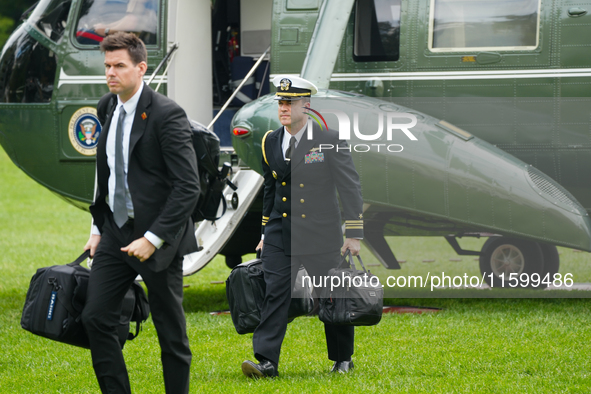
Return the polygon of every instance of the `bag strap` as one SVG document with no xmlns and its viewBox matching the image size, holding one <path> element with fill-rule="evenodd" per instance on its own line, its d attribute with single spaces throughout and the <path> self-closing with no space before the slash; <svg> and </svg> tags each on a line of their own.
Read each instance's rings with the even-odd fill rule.
<svg viewBox="0 0 591 394">
<path fill-rule="evenodd" d="M 63 288 L 60 287 L 57 291 L 59 295 L 57 296 L 57 300 L 74 318 L 78 318 L 81 314 L 81 312 L 76 311 L 72 306 L 72 300 L 70 296 L 65 292 Z"/>
<path fill-rule="evenodd" d="M 219 219 L 226 213 L 227 207 L 227 203 L 224 196 L 222 195 L 221 201 L 223 206 L 222 212 L 219 217 L 216 218 L 214 215 L 214 218 L 208 217 L 202 214 L 201 210 L 200 209 L 200 213 L 204 220 L 209 220 L 213 222 L 217 221 Z"/>
<path fill-rule="evenodd" d="M 135 299 L 134 310 L 131 317 L 133 319 L 135 312 L 140 304 L 140 310 L 144 311 L 148 310 L 144 320 L 144 316 L 136 316 L 136 320 L 130 320 L 130 326 L 132 321 L 136 321 L 136 327 L 135 334 L 129 332 L 127 339 L 132 340 L 138 336 L 141 330 L 141 323 L 147 319 L 149 315 L 149 303 L 144 292 L 142 287 L 138 282 L 134 281 L 131 286 L 134 292 Z M 144 305 L 144 300 L 147 305 Z"/>
<path fill-rule="evenodd" d="M 202 150 L 198 153 L 198 158 L 201 162 L 201 164 L 207 171 L 211 176 L 218 177 L 219 175 L 219 170 L 211 157 L 211 154 L 203 136 L 199 133 L 195 133 L 199 141 L 198 147 Z"/>
<path fill-rule="evenodd" d="M 342 266 L 343 262 L 346 262 L 348 256 L 349 260 L 349 266 L 353 269 L 357 270 L 353 257 L 350 250 L 348 248 L 342 258 L 339 264 L 336 268 L 338 269 Z M 364 272 L 368 272 L 366 268 L 361 259 L 360 255 L 356 256 L 359 262 L 361 267 L 362 267 Z"/>
<path fill-rule="evenodd" d="M 344 262 L 345 262 L 349 263 L 348 264 L 350 268 L 352 263 L 353 263 L 353 268 L 355 268 L 352 257 L 351 258 L 351 253 L 348 248 L 343 256 L 342 256 L 341 260 L 337 266 L 336 268 L 338 269 L 342 266 Z M 349 261 L 347 262 L 347 257 L 349 257 Z"/>
<path fill-rule="evenodd" d="M 363 271 L 367 273 L 368 271 L 364 265 L 360 256 L 361 255 L 358 255 L 356 256 L 360 264 L 363 269 Z"/>
<path fill-rule="evenodd" d="M 72 262 L 67 264 L 69 266 L 75 266 L 79 265 L 85 260 L 90 257 L 90 249 L 86 250 L 77 258 L 77 259 Z"/>
<path fill-rule="evenodd" d="M 128 340 L 132 340 L 136 338 L 141 330 L 141 323 L 140 321 L 136 321 L 136 327 L 135 334 L 134 334 L 131 332 L 128 333 L 128 337 L 127 338 Z"/>
</svg>

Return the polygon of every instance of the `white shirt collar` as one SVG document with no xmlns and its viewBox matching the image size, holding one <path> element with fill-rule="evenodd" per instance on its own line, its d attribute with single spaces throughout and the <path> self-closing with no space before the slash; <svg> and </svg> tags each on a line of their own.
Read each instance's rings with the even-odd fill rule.
<svg viewBox="0 0 591 394">
<path fill-rule="evenodd" d="M 121 100 L 119 96 L 118 94 L 117 96 L 118 104 L 118 108 L 122 103 L 125 110 L 126 114 L 134 113 L 140 98 L 140 97 L 144 87 L 144 83 L 142 82 L 138 90 L 129 100 L 124 103 L 123 104 Z"/>
<path fill-rule="evenodd" d="M 284 133 L 283 142 L 287 141 L 287 146 L 289 146 L 289 141 L 291 138 L 293 136 L 296 138 L 296 146 L 298 145 L 305 131 L 307 126 L 307 121 L 304 125 L 295 135 L 291 135 L 285 126 L 284 127 Z"/>
</svg>

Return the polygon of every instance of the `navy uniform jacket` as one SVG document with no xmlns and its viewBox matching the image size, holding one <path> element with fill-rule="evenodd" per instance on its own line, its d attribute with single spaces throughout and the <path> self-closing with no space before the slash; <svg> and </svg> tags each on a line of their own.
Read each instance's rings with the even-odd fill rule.
<svg viewBox="0 0 591 394">
<path fill-rule="evenodd" d="M 300 255 L 324 253 L 338 251 L 343 243 L 343 237 L 340 211 L 337 198 L 337 190 L 344 210 L 346 238 L 363 238 L 362 199 L 360 182 L 346 142 L 338 139 L 338 133 L 333 130 L 324 130 L 314 123 L 312 140 L 308 140 L 306 130 L 292 155 L 291 164 L 285 164 L 281 145 L 284 131 L 284 127 L 268 132 L 263 139 L 263 173 L 264 177 L 263 224 L 264 243 L 276 246 L 283 249 L 286 255 Z M 333 149 L 324 149 L 328 144 L 332 145 Z M 320 152 L 320 144 L 325 144 Z M 341 148 L 337 152 L 337 145 Z"/>
</svg>

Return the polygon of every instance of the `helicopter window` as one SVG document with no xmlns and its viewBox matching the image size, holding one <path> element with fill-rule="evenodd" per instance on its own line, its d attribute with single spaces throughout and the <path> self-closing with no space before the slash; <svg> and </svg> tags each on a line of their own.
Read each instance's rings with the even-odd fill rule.
<svg viewBox="0 0 591 394">
<path fill-rule="evenodd" d="M 62 36 L 66 26 L 66 23 L 71 4 L 71 0 L 42 0 L 32 13 L 28 21 L 36 27 L 41 32 L 54 42 L 57 42 Z"/>
<path fill-rule="evenodd" d="M 6 45 L 0 59 L 0 102 L 9 103 L 42 103 L 51 101 L 57 65 L 55 54 L 30 36 L 22 29 L 20 34 L 15 34 Z"/>
<path fill-rule="evenodd" d="M 429 42 L 429 48 L 433 51 L 463 51 L 467 49 L 482 50 L 497 50 L 536 49 L 538 42 L 540 0 L 431 0 L 431 20 Z"/>
<path fill-rule="evenodd" d="M 401 7 L 401 0 L 359 0 L 356 2 L 355 15 L 354 56 L 354 61 L 395 61 L 399 59 L 400 19 Z"/>
<path fill-rule="evenodd" d="M 157 44 L 159 0 L 84 0 L 77 24 L 76 37 L 78 43 L 88 45 L 98 45 L 106 35 L 118 31 L 127 31 L 137 33 L 139 37 L 147 45 Z"/>
</svg>

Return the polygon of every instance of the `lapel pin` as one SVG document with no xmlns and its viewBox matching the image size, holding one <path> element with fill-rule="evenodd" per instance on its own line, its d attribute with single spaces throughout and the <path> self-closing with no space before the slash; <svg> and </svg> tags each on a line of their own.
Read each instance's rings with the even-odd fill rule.
<svg viewBox="0 0 591 394">
<path fill-rule="evenodd" d="M 145 120 L 147 119 L 147 115 L 144 111 L 141 115 L 142 119 Z"/>
</svg>

